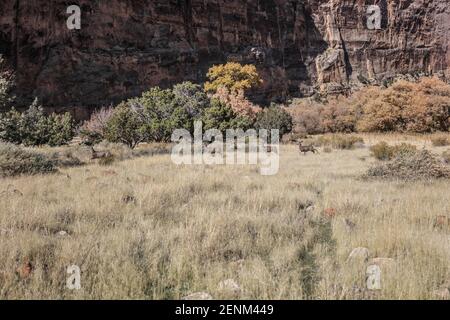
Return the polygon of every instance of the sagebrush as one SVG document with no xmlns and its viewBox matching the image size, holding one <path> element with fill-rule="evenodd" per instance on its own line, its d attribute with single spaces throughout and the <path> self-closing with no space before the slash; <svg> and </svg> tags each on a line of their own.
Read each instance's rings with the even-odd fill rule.
<svg viewBox="0 0 450 320">
<path fill-rule="evenodd" d="M 0 143 L 0 177 L 9 177 L 21 175 L 29 175 L 53 173 L 57 170 L 53 161 L 40 153 L 24 149 L 12 144 Z"/>
</svg>

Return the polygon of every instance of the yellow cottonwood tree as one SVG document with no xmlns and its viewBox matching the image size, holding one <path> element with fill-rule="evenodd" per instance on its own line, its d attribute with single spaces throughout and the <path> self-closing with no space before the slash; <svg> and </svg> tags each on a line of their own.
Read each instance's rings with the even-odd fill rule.
<svg viewBox="0 0 450 320">
<path fill-rule="evenodd" d="M 210 68 L 207 74 L 209 81 L 205 83 L 205 92 L 214 93 L 221 87 L 225 88 L 231 92 L 238 92 L 242 90 L 244 91 L 256 86 L 260 85 L 262 81 L 254 65 L 243 65 L 233 62 L 222 65 L 217 65 Z"/>
</svg>

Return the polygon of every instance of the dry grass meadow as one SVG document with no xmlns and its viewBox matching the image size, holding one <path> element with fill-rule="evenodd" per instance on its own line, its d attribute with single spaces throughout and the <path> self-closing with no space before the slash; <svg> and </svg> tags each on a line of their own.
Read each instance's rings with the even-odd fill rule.
<svg viewBox="0 0 450 320">
<path fill-rule="evenodd" d="M 445 298 L 445 287 L 450 286 L 450 230 L 448 224 L 435 225 L 440 216 L 450 217 L 450 179 L 409 182 L 401 181 L 367 180 L 359 178 L 376 160 L 371 157 L 368 146 L 382 140 L 390 143 L 404 141 L 428 148 L 438 155 L 450 147 L 432 147 L 428 136 L 384 135 L 366 135 L 366 147 L 349 150 L 333 150 L 329 153 L 300 155 L 295 145 L 282 145 L 280 153 L 281 160 L 279 175 L 261 177 L 256 166 L 175 166 L 168 155 L 145 156 L 113 163 L 109 166 L 94 164 L 60 170 L 59 174 L 1 179 L 0 187 L 0 299 L 179 299 L 196 292 L 208 292 L 213 298 L 258 299 L 428 299 Z M 366 290 L 366 266 L 371 263 L 380 263 L 382 272 L 382 289 L 377 291 Z M 66 287 L 67 269 L 71 264 L 81 267 L 81 290 L 70 290 Z M 347 259 L 352 250 L 359 247 L 369 248 L 369 260 Z M 238 286 L 229 290 L 218 285 L 220 281 L 232 278 Z M 22 270 L 27 262 L 30 270 Z"/>
</svg>

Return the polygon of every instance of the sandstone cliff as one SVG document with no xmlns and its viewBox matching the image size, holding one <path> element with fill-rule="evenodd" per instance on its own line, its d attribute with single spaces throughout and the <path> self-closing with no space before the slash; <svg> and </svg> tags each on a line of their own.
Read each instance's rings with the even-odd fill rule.
<svg viewBox="0 0 450 320">
<path fill-rule="evenodd" d="M 262 88 L 252 93 L 255 99 L 268 101 L 293 96 L 311 95 L 315 91 L 338 92 L 350 87 L 369 82 L 380 82 L 401 73 L 428 73 L 450 75 L 450 11 L 447 0 L 191 0 L 74 0 L 82 9 L 82 30 L 68 30 L 66 26 L 68 1 L 59 0 L 2 0 L 0 4 L 0 52 L 7 57 L 17 74 L 17 92 L 23 99 L 37 96 L 48 106 L 58 109 L 72 109 L 80 119 L 95 107 L 117 102 L 127 97 L 134 96 L 154 85 L 166 86 L 182 80 L 201 82 L 207 69 L 212 65 L 230 60 L 256 64 L 266 83 Z M 382 30 L 368 30 L 366 23 L 367 5 L 378 4 L 382 10 Z"/>
</svg>

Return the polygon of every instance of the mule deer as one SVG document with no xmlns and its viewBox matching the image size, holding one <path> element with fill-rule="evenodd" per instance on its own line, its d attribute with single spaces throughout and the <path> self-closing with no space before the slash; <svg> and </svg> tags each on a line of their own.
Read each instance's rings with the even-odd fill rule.
<svg viewBox="0 0 450 320">
<path fill-rule="evenodd" d="M 107 158 L 111 156 L 111 153 L 107 151 L 105 152 L 95 151 L 95 150 L 92 146 L 91 149 L 91 153 L 92 151 L 91 160 Z"/>
<path fill-rule="evenodd" d="M 309 152 L 315 153 L 319 151 L 311 144 L 311 145 L 304 146 L 303 143 L 303 141 L 299 141 L 299 151 L 305 155 Z"/>
</svg>

